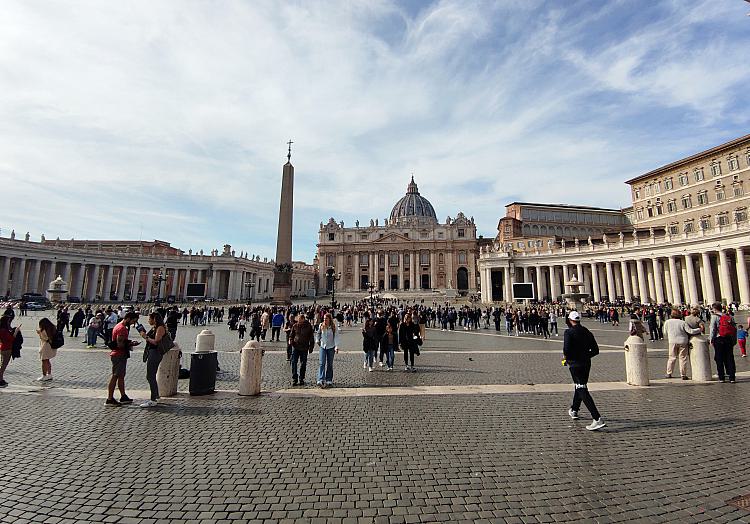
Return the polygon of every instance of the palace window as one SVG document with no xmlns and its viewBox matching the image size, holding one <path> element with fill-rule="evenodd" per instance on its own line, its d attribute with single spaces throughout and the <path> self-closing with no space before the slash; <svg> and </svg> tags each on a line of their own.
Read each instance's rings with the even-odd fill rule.
<svg viewBox="0 0 750 524">
<path fill-rule="evenodd" d="M 368 235 L 365 233 L 364 233 L 360 235 L 360 240 L 366 240 L 368 239 Z"/>
<path fill-rule="evenodd" d="M 385 263 L 385 255 L 381 253 L 378 256 L 379 267 L 384 267 Z"/>
<path fill-rule="evenodd" d="M 737 155 L 733 155 L 727 158 L 728 166 L 728 167 L 730 171 L 734 171 L 739 169 L 739 163 Z"/>
<path fill-rule="evenodd" d="M 697 198 L 698 205 L 704 205 L 708 203 L 708 200 L 707 191 L 704 190 L 699 192 L 698 191 Z"/>
<path fill-rule="evenodd" d="M 720 176 L 721 174 L 721 166 L 720 161 L 715 160 L 711 162 L 710 167 L 712 176 Z"/>
<path fill-rule="evenodd" d="M 748 220 L 747 209 L 746 207 L 740 207 L 742 208 L 738 208 L 734 211 L 735 221 L 736 222 L 744 222 Z"/>
<path fill-rule="evenodd" d="M 351 234 L 348 234 L 347 236 L 347 240 L 350 241 L 352 241 L 353 237 Z"/>
<path fill-rule="evenodd" d="M 655 208 L 656 210 L 656 215 L 658 216 L 663 214 L 663 204 L 661 201 L 657 200 Z"/>
<path fill-rule="evenodd" d="M 427 239 L 428 237 L 428 233 L 426 232 L 420 232 L 420 238 L 423 239 Z"/>
<path fill-rule="evenodd" d="M 694 230 L 694 225 L 693 220 L 689 220 L 684 222 L 683 231 L 686 233 L 692 233 Z"/>
<path fill-rule="evenodd" d="M 443 239 L 444 237 L 444 233 L 442 232 L 438 232 L 438 239 Z"/>
<path fill-rule="evenodd" d="M 716 189 L 716 199 L 717 201 L 721 201 L 725 200 L 725 190 L 723 186 L 721 187 Z"/>
<path fill-rule="evenodd" d="M 461 264 L 466 264 L 467 257 L 466 252 L 462 252 L 464 251 L 458 253 L 458 263 Z"/>
<path fill-rule="evenodd" d="M 685 186 L 688 185 L 689 181 L 687 173 L 681 173 L 679 177 L 679 181 L 681 186 Z"/>
<path fill-rule="evenodd" d="M 326 257 L 326 265 L 329 267 L 334 266 L 335 260 L 335 256 L 332 254 L 328 254 Z"/>
<path fill-rule="evenodd" d="M 420 255 L 420 264 L 424 266 L 429 264 L 429 253 L 427 252 L 421 252 Z"/>
<path fill-rule="evenodd" d="M 640 188 L 636 188 L 635 190 L 634 188 L 634 198 L 635 200 L 639 200 L 641 197 L 641 193 Z"/>
<path fill-rule="evenodd" d="M 679 234 L 679 224 L 675 222 L 674 223 L 670 223 L 668 227 L 669 231 L 670 234 L 675 235 Z"/>
<path fill-rule="evenodd" d="M 407 232 L 408 233 L 404 233 L 405 238 L 409 238 L 409 233 Z"/>
<path fill-rule="evenodd" d="M 458 229 L 458 238 L 464 238 L 465 236 L 465 230 L 463 229 Z"/>
<path fill-rule="evenodd" d="M 657 181 L 654 185 L 656 194 L 660 194 L 661 192 L 661 181 Z"/>
<path fill-rule="evenodd" d="M 729 219 L 728 214 L 727 212 L 723 212 L 718 214 L 717 215 L 717 224 L 720 226 L 724 226 L 729 225 Z"/>
<path fill-rule="evenodd" d="M 706 230 L 710 229 L 711 225 L 711 219 L 709 215 L 705 215 L 707 216 L 702 216 L 700 219 L 700 226 L 701 230 Z"/>
<path fill-rule="evenodd" d="M 368 266 L 369 264 L 369 255 L 367 254 L 360 254 L 359 257 L 359 265 L 362 266 Z"/>
<path fill-rule="evenodd" d="M 522 242 L 517 242 L 517 246 L 519 249 L 523 249 L 524 245 L 524 243 Z"/>
<path fill-rule="evenodd" d="M 404 254 L 404 266 L 406 267 L 410 267 L 410 255 L 408 254 Z"/>
<path fill-rule="evenodd" d="M 743 186 L 741 182 L 738 181 L 733 183 L 733 193 L 735 197 L 740 197 L 744 195 L 744 190 Z"/>
<path fill-rule="evenodd" d="M 649 184 L 645 186 L 645 196 L 651 196 L 651 185 Z"/>
<path fill-rule="evenodd" d="M 439 255 L 439 264 L 444 264 L 444 255 L 445 254 L 441 253 Z"/>
<path fill-rule="evenodd" d="M 653 207 L 649 204 L 647 208 L 647 216 L 651 219 L 654 215 Z"/>
<path fill-rule="evenodd" d="M 683 195 L 682 200 L 682 205 L 683 209 L 688 209 L 692 207 L 692 203 L 691 196 L 689 195 Z"/>
<path fill-rule="evenodd" d="M 677 208 L 675 199 L 669 199 L 667 203 L 667 211 L 670 212 L 676 212 Z"/>
<path fill-rule="evenodd" d="M 700 168 L 696 168 L 694 171 L 694 178 L 696 182 L 699 182 L 704 180 L 704 172 L 702 167 Z"/>
<path fill-rule="evenodd" d="M 749 147 L 746 153 L 746 164 L 749 168 L 750 166 L 750 149 Z"/>
<path fill-rule="evenodd" d="M 328 236 L 328 240 L 330 241 L 334 241 L 335 239 L 335 234 L 333 233 L 329 233 Z"/>
<path fill-rule="evenodd" d="M 399 254 L 397 253 L 391 253 L 389 254 L 390 266 L 398 266 L 399 264 Z"/>
<path fill-rule="evenodd" d="M 383 238 L 384 236 L 384 234 L 383 233 L 379 233 L 378 238 Z"/>
<path fill-rule="evenodd" d="M 347 266 L 351 266 L 352 262 L 352 257 L 353 256 L 349 255 L 347 257 Z"/>
<path fill-rule="evenodd" d="M 665 187 L 665 190 L 669 190 L 673 189 L 673 179 L 674 178 L 670 177 L 664 180 Z"/>
<path fill-rule="evenodd" d="M 636 212 L 637 216 L 637 217 L 639 220 L 643 220 L 644 215 L 643 214 L 643 208 L 638 208 Z"/>
</svg>

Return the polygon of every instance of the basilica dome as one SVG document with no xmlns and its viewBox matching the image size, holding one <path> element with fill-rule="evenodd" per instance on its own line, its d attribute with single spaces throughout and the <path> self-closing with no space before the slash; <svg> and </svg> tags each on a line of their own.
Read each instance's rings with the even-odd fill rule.
<svg viewBox="0 0 750 524">
<path fill-rule="evenodd" d="M 412 218 L 422 219 L 437 222 L 437 216 L 431 203 L 419 194 L 418 188 L 412 175 L 411 181 L 408 186 L 406 195 L 399 200 L 393 208 L 390 217 L 391 223 L 395 223 L 407 221 Z"/>
</svg>

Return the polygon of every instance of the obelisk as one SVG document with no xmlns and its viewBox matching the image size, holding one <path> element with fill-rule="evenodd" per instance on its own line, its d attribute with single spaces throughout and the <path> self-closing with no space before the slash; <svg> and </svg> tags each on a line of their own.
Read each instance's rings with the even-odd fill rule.
<svg viewBox="0 0 750 524">
<path fill-rule="evenodd" d="M 288 147 L 287 163 L 283 167 L 279 217 L 277 237 L 277 245 L 275 261 L 273 297 L 271 305 L 290 305 L 292 274 L 292 239 L 294 168 L 291 163 L 291 146 L 293 142 L 291 140 L 287 143 Z"/>
</svg>

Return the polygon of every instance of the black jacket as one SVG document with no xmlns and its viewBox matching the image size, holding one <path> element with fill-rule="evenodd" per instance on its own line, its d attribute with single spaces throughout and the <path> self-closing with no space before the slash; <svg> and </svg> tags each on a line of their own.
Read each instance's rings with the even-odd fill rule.
<svg viewBox="0 0 750 524">
<path fill-rule="evenodd" d="M 564 340 L 563 353 L 566 360 L 570 363 L 590 361 L 592 357 L 598 355 L 599 351 L 598 345 L 593 335 L 588 329 L 581 325 L 577 324 L 567 329 L 564 334 Z"/>
<path fill-rule="evenodd" d="M 419 330 L 419 326 L 413 323 L 409 324 L 404 322 L 400 324 L 398 331 L 398 337 L 400 345 L 403 350 L 409 350 L 416 351 L 418 348 Z M 418 339 L 414 339 L 415 335 Z"/>
</svg>

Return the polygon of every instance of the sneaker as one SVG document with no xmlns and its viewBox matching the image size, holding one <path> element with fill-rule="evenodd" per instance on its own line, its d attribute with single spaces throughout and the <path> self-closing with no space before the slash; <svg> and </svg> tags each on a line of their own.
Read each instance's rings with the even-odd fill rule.
<svg viewBox="0 0 750 524">
<path fill-rule="evenodd" d="M 741 356 L 742 358 L 746 358 L 747 355 L 746 354 L 742 354 Z"/>
<path fill-rule="evenodd" d="M 111 399 L 107 399 L 105 403 L 105 406 L 108 407 L 118 407 L 122 405 L 122 404 L 113 398 Z"/>
<path fill-rule="evenodd" d="M 606 423 L 602 420 L 602 418 L 597 419 L 599 420 L 594 420 L 590 425 L 586 426 L 586 429 L 590 431 L 594 431 L 606 427 Z"/>
<path fill-rule="evenodd" d="M 43 376 L 38 377 L 36 380 L 36 381 L 41 382 L 46 380 L 46 376 L 43 375 Z"/>
<path fill-rule="evenodd" d="M 132 404 L 133 402 L 133 400 L 127 396 L 122 396 L 120 399 L 120 404 Z"/>
<path fill-rule="evenodd" d="M 389 367 L 388 366 L 387 371 L 393 371 L 393 367 Z"/>
<path fill-rule="evenodd" d="M 412 366 L 411 368 L 411 372 L 413 373 L 417 371 L 416 367 Z"/>
<path fill-rule="evenodd" d="M 729 383 L 733 384 L 736 383 L 735 379 L 731 379 L 730 378 Z"/>
<path fill-rule="evenodd" d="M 140 406 L 142 408 L 148 408 L 157 406 L 157 402 L 152 400 L 148 400 L 148 401 L 141 403 Z"/>
<path fill-rule="evenodd" d="M 381 367 L 385 366 L 384 365 L 384 364 L 381 360 L 379 363 L 380 368 Z"/>
<path fill-rule="evenodd" d="M 295 379 L 296 380 L 292 380 L 292 386 L 296 386 L 298 385 L 298 381 Z"/>
<path fill-rule="evenodd" d="M 328 381 L 324 384 L 326 384 L 326 388 L 333 387 L 333 385 L 332 381 Z"/>
<path fill-rule="evenodd" d="M 8 387 L 8 383 L 4 380 L 1 380 L 0 383 L 0 388 L 4 388 Z"/>
<path fill-rule="evenodd" d="M 407 365 L 406 367 L 405 365 L 405 370 L 406 372 L 410 371 L 410 367 Z"/>
<path fill-rule="evenodd" d="M 365 361 L 363 364 L 363 369 L 366 369 L 367 368 L 367 364 Z"/>
<path fill-rule="evenodd" d="M 665 379 L 669 379 L 673 378 L 671 374 L 667 374 L 666 376 L 665 374 Z"/>
<path fill-rule="evenodd" d="M 568 413 L 571 419 L 576 420 L 578 420 L 579 419 L 578 412 L 573 410 L 574 409 L 569 409 Z"/>
<path fill-rule="evenodd" d="M 52 375 L 50 374 L 47 375 L 43 377 L 42 376 L 42 381 L 45 382 L 52 381 L 53 379 Z"/>
<path fill-rule="evenodd" d="M 372 367 L 368 367 L 368 372 L 372 372 L 373 370 L 373 368 Z"/>
</svg>

